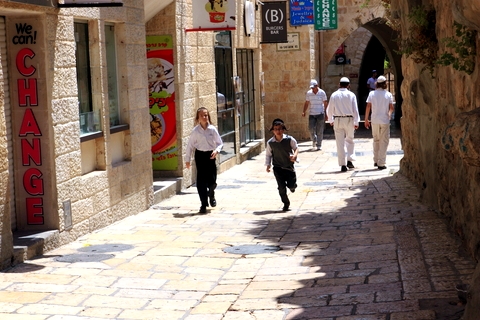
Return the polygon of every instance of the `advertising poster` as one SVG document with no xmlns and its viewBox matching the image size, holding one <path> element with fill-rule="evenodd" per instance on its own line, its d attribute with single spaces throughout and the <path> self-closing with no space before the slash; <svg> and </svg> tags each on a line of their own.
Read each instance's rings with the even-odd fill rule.
<svg viewBox="0 0 480 320">
<path fill-rule="evenodd" d="M 211 30 L 235 30 L 236 5 L 235 1 L 219 0 L 196 0 L 192 2 L 193 8 L 193 30 L 199 31 L 204 30 L 204 31 Z"/>
<path fill-rule="evenodd" d="M 175 99 L 175 94 L 173 60 L 173 52 L 172 37 L 167 35 L 162 36 L 146 36 L 149 97 L 150 123 L 151 139 L 152 162 L 153 170 L 176 170 L 178 166 L 177 135 L 176 130 Z"/>
<path fill-rule="evenodd" d="M 52 128 L 49 124 L 52 118 L 47 97 L 48 95 L 46 84 L 46 38 L 44 21 L 40 17 L 18 18 L 12 18 L 7 25 L 8 57 L 11 95 L 12 131 L 15 173 L 15 200 L 16 218 L 16 226 L 18 230 L 46 230 L 46 228 L 58 228 L 58 221 L 51 212 L 56 212 L 58 206 L 55 200 L 55 182 L 53 178 L 55 163 L 52 157 Z"/>
<path fill-rule="evenodd" d="M 314 8 L 313 0 L 290 0 L 290 24 L 293 26 L 303 25 L 314 24 L 314 18 L 313 16 L 314 12 Z"/>
</svg>

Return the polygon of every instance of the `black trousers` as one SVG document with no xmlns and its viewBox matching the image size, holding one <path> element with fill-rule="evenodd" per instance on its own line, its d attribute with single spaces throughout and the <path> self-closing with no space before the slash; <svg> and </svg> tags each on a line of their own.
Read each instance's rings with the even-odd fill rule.
<svg viewBox="0 0 480 320">
<path fill-rule="evenodd" d="M 289 199 L 287 195 L 287 187 L 291 189 L 297 187 L 296 180 L 296 175 L 295 171 L 274 166 L 273 169 L 274 175 L 276 179 L 278 187 L 279 194 L 283 203 L 286 205 L 290 205 Z"/>
<path fill-rule="evenodd" d="M 196 185 L 197 189 L 201 202 L 201 206 L 208 207 L 208 197 L 214 197 L 214 191 L 216 187 L 217 174 L 216 159 L 210 159 L 211 155 L 213 151 L 203 151 L 195 150 L 195 159 L 197 170 L 197 174 Z"/>
</svg>

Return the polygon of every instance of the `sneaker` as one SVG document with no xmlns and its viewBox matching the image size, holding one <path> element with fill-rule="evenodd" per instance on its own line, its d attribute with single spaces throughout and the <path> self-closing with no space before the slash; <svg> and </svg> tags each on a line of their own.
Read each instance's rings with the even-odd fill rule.
<svg viewBox="0 0 480 320">
<path fill-rule="evenodd" d="M 204 214 L 207 213 L 206 206 L 201 206 L 198 213 Z"/>
<path fill-rule="evenodd" d="M 351 161 L 347 161 L 347 167 L 351 169 L 355 168 L 352 162 Z"/>
<path fill-rule="evenodd" d="M 282 209 L 284 211 L 288 211 L 289 209 L 289 204 L 285 204 Z"/>
<path fill-rule="evenodd" d="M 321 146 L 317 146 L 317 150 L 322 150 L 322 147 Z"/>
<path fill-rule="evenodd" d="M 378 169 L 381 170 L 387 169 L 387 167 L 385 166 L 378 166 Z"/>
<path fill-rule="evenodd" d="M 347 172 L 348 170 L 346 166 L 341 166 L 341 172 Z"/>
</svg>

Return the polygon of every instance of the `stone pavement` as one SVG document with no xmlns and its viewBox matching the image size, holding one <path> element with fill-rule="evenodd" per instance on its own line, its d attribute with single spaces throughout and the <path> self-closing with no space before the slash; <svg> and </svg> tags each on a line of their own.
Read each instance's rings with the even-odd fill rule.
<svg viewBox="0 0 480 320">
<path fill-rule="evenodd" d="M 391 138 L 387 160 L 388 170 L 379 171 L 373 167 L 371 140 L 368 133 L 356 138 L 356 168 L 345 173 L 339 172 L 332 134 L 327 134 L 322 151 L 311 151 L 311 142 L 300 142 L 300 161 L 297 165 L 298 190 L 290 196 L 291 210 L 283 213 L 273 173 L 266 173 L 264 165 L 264 153 L 218 175 L 217 206 L 203 215 L 197 214 L 199 203 L 196 188 L 192 187 L 144 211 L 0 274 L 0 319 L 102 319 L 231 320 L 335 319 L 339 320 L 460 319 L 464 309 L 457 296 L 455 284 L 468 282 L 475 265 L 461 250 L 461 244 L 449 230 L 445 219 L 419 201 L 419 191 L 397 171 L 403 154 L 399 138 Z"/>
</svg>

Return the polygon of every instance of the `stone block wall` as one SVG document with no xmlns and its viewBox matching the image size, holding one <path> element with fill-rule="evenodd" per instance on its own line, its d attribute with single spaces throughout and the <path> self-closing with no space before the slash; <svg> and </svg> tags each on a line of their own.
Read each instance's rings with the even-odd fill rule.
<svg viewBox="0 0 480 320">
<path fill-rule="evenodd" d="M 51 134 L 45 134 L 44 154 L 52 160 L 52 165 L 43 170 L 54 185 L 52 210 L 45 210 L 44 215 L 54 222 L 52 229 L 58 232 L 45 243 L 44 249 L 48 250 L 67 243 L 83 235 L 108 225 L 125 217 L 147 209 L 152 204 L 153 190 L 150 149 L 150 129 L 148 116 L 147 75 L 145 56 L 145 34 L 143 1 L 133 0 L 125 2 L 123 7 L 99 8 L 65 8 L 56 10 L 46 7 L 13 3 L 0 6 L 0 10 L 7 19 L 16 18 L 28 21 L 41 20 L 44 27 L 37 30 L 45 40 L 46 71 L 39 74 L 39 81 L 46 83 L 47 91 L 43 96 L 47 100 L 48 118 L 45 122 L 49 127 Z M 95 107 L 99 109 L 102 135 L 87 142 L 80 142 L 79 110 L 77 97 L 74 19 L 88 21 L 91 46 L 90 50 L 92 79 L 92 99 Z M 11 214 L 15 214 L 14 205 L 11 201 L 13 180 L 17 178 L 7 147 L 14 139 L 8 129 L 12 121 L 9 110 L 2 108 L 0 112 L 0 178 L 0 224 L 1 228 L 0 249 L 0 268 L 6 268 L 11 261 L 13 250 Z M 103 54 L 105 45 L 103 29 L 106 22 L 115 24 L 117 39 L 118 76 L 120 96 L 121 122 L 128 125 L 128 129 L 112 134 L 110 130 L 106 69 L 107 60 Z M 95 170 L 88 173 L 82 172 L 82 159 L 87 145 L 95 148 Z M 64 217 L 64 202 L 70 202 L 72 225 L 67 227 Z M 123 161 L 114 160 L 114 150 L 122 149 Z M 1 85 L 0 100 L 4 101 L 5 93 Z M 37 225 L 34 230 L 43 231 L 42 225 Z M 8 69 L 16 66 L 11 60 Z M 121 145 L 112 146 L 119 141 Z M 12 161 L 21 162 L 18 158 Z"/>
<path fill-rule="evenodd" d="M 479 109 L 480 105 L 480 79 L 479 74 L 480 58 L 479 49 L 480 39 L 477 34 L 476 70 L 470 75 L 462 71 L 455 70 L 450 66 L 437 66 L 431 75 L 428 71 L 422 71 L 423 65 L 415 63 L 410 59 L 402 58 L 402 69 L 404 78 L 401 89 L 404 100 L 403 105 L 402 130 L 404 157 L 401 162 L 401 171 L 422 189 L 423 200 L 442 213 L 450 220 L 452 228 L 463 240 L 465 246 L 473 257 L 480 259 L 480 182 L 480 161 L 478 129 L 480 125 Z M 439 40 L 440 53 L 447 49 L 441 39 L 454 36 L 453 21 L 458 22 L 480 32 L 480 6 L 477 0 L 457 0 L 448 2 L 427 1 L 424 5 L 436 10 L 436 35 Z M 480 266 L 474 276 L 464 319 L 480 319 Z M 402 37 L 408 37 L 410 23 L 408 16 L 414 5 L 408 2 L 396 0 L 391 3 L 395 15 L 401 17 Z"/>
<path fill-rule="evenodd" d="M 52 105 L 55 109 L 53 122 L 56 145 L 56 176 L 58 196 L 60 243 L 65 243 L 78 236 L 108 225 L 125 217 L 145 210 L 151 203 L 153 197 L 149 131 L 147 90 L 147 82 L 145 54 L 145 31 L 143 21 L 143 1 L 130 1 L 121 8 L 73 8 L 60 10 L 60 15 L 51 15 L 47 16 L 49 46 L 59 49 L 49 51 L 52 63 L 51 83 L 67 85 L 53 86 Z M 97 170 L 86 174 L 81 174 L 79 162 L 81 158 L 77 99 L 76 98 L 74 41 L 73 24 L 74 18 L 88 20 L 92 43 L 99 44 L 91 46 L 92 85 L 94 103 L 100 106 L 102 127 L 104 131 L 104 137 L 95 139 Z M 122 123 L 129 123 L 129 130 L 114 134 L 123 136 L 124 161 L 114 163 L 112 157 L 112 135 L 109 130 L 109 109 L 106 90 L 108 83 L 106 77 L 106 59 L 101 53 L 104 48 L 103 29 L 106 22 L 115 23 L 117 39 L 117 51 L 121 116 Z M 71 200 L 73 226 L 71 230 L 64 230 L 63 201 Z M 72 139 L 64 144 L 65 131 Z M 58 52 L 66 52 L 60 56 Z"/>
</svg>

